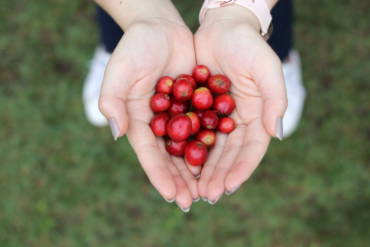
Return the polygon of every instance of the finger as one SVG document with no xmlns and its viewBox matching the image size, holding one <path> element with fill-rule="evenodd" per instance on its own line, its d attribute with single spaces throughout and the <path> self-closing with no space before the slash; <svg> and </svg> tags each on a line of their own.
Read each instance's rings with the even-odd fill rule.
<svg viewBox="0 0 370 247">
<path fill-rule="evenodd" d="M 190 165 L 186 160 L 185 163 L 188 169 L 191 173 L 194 176 L 192 177 L 197 177 L 200 173 L 202 168 L 200 167 L 202 166 L 194 166 Z"/>
<path fill-rule="evenodd" d="M 226 142 L 227 136 L 226 134 L 218 133 L 217 134 L 217 138 L 216 136 L 217 141 L 215 146 L 212 149 L 209 154 L 208 160 L 207 160 L 202 169 L 200 179 L 199 177 L 198 186 L 198 192 L 200 196 L 203 200 L 207 200 L 207 189 L 209 181 L 210 180 L 215 169 L 217 163 L 223 153 L 224 146 Z"/>
<path fill-rule="evenodd" d="M 261 119 L 256 119 L 248 124 L 242 146 L 238 155 L 235 160 L 233 165 L 230 169 L 225 179 L 225 185 L 226 193 L 229 194 L 233 193 L 240 185 L 248 179 L 261 161 L 263 157 L 266 152 L 270 139 L 270 137 L 263 126 Z"/>
<path fill-rule="evenodd" d="M 191 208 L 192 202 L 193 200 L 191 192 L 190 192 L 186 183 L 180 174 L 177 170 L 176 167 L 172 167 L 173 175 L 174 179 L 175 179 L 177 195 L 176 193 L 176 203 L 181 210 L 185 213 L 189 212 Z"/>
<path fill-rule="evenodd" d="M 262 56 L 253 64 L 252 75 L 261 93 L 263 101 L 263 123 L 270 136 L 279 138 L 281 140 L 283 137 L 283 130 L 282 121 L 287 105 L 287 99 L 284 78 L 281 62 L 275 53 L 270 48 L 260 55 Z"/>
<path fill-rule="evenodd" d="M 129 86 L 134 79 L 134 75 L 133 71 L 130 67 L 128 61 L 116 58 L 113 53 L 113 55 L 107 67 L 105 73 L 99 101 L 99 108 L 102 113 L 108 120 L 114 139 L 116 140 L 127 132 L 128 124 L 128 117 L 126 105 L 126 102 L 129 91 Z"/>
<path fill-rule="evenodd" d="M 175 165 L 186 183 L 188 188 L 190 191 L 191 192 L 193 201 L 198 200 L 199 198 L 198 190 L 197 185 L 197 180 L 188 168 L 183 159 L 178 157 L 172 157 L 172 160 Z"/>
<path fill-rule="evenodd" d="M 191 195 L 191 197 L 193 201 L 198 200 L 199 196 L 197 188 L 197 180 L 188 168 L 188 167 L 183 158 L 178 157 L 169 155 L 165 149 L 165 144 L 163 140 L 164 139 L 158 138 L 158 142 L 161 143 L 161 151 L 165 153 L 166 153 L 171 160 L 173 164 L 172 165 L 177 169 L 177 173 L 179 173 L 185 182 Z"/>
<path fill-rule="evenodd" d="M 178 165 L 177 164 L 173 162 L 175 157 L 170 156 L 167 152 L 165 148 L 165 143 L 163 139 L 161 138 L 157 138 L 157 140 L 160 150 L 170 161 L 168 168 L 172 174 L 173 177 L 176 185 L 176 203 L 183 212 L 186 213 L 190 211 L 191 206 L 193 199 L 191 190 L 189 188 L 188 184 L 186 180 L 178 167 L 181 167 L 181 163 L 179 163 L 180 159 L 179 158 Z M 187 170 L 188 174 L 188 178 L 194 178 L 187 169 L 183 161 L 182 163 L 182 169 Z M 197 196 L 195 193 L 195 197 Z"/>
<path fill-rule="evenodd" d="M 192 194 L 188 187 L 187 183 L 181 175 L 175 164 L 169 164 L 169 169 L 171 172 L 175 182 L 176 186 L 176 203 L 181 210 L 185 213 L 189 212 L 192 204 L 193 199 Z"/>
<path fill-rule="evenodd" d="M 167 201 L 171 201 L 175 200 L 176 196 L 176 186 L 175 181 L 171 172 L 168 167 L 172 165 L 170 159 L 161 152 L 156 139 L 151 130 L 146 122 L 132 118 L 127 132 L 130 143 L 134 149 L 141 164 L 150 181 L 153 185 L 158 191 Z"/>
<path fill-rule="evenodd" d="M 226 143 L 222 152 L 223 153 L 216 165 L 216 166 L 207 187 L 207 195 L 208 201 L 212 204 L 216 203 L 224 193 L 225 185 L 225 178 L 233 164 L 241 148 L 246 130 L 246 125 L 239 125 L 227 138 Z"/>
<path fill-rule="evenodd" d="M 207 64 L 207 66 L 213 74 L 222 72 L 218 65 L 211 60 L 209 58 L 208 53 L 208 49 L 201 49 L 200 45 L 196 47 L 197 51 L 196 54 L 197 64 Z M 203 173 L 204 171 L 205 170 L 200 167 L 198 167 L 192 166 L 187 163 L 188 166 L 190 171 L 194 174 L 192 175 L 198 176 L 202 170 Z M 203 180 L 201 183 L 201 184 L 205 184 L 205 180 L 203 178 Z M 204 190 L 204 197 L 206 192 Z M 213 149 L 212 153 L 215 153 Z"/>
</svg>

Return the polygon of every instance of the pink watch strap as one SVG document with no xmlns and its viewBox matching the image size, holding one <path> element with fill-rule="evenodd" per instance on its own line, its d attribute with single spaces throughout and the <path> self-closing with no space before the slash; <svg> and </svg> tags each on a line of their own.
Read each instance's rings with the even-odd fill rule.
<svg viewBox="0 0 370 247">
<path fill-rule="evenodd" d="M 199 22 L 202 23 L 206 14 L 208 9 L 212 9 L 217 8 L 228 6 L 234 4 L 236 4 L 249 9 L 258 19 L 260 23 L 261 27 L 261 33 L 264 37 L 268 33 L 272 17 L 270 13 L 270 10 L 265 0 L 205 0 L 201 9 L 199 17 Z"/>
</svg>

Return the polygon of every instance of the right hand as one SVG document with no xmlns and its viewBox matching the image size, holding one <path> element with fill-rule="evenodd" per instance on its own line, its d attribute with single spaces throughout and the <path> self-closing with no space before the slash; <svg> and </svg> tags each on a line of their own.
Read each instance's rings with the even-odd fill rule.
<svg viewBox="0 0 370 247">
<path fill-rule="evenodd" d="M 117 139 L 127 133 L 129 141 L 136 153 L 140 162 L 150 181 L 163 197 L 169 201 L 175 200 L 182 210 L 190 208 L 193 199 L 198 199 L 197 182 L 182 158 L 172 157 L 166 152 L 163 139 L 155 137 L 149 126 L 150 121 L 153 114 L 149 106 L 149 101 L 154 92 L 157 79 L 164 75 L 175 76 L 182 73 L 190 73 L 195 64 L 195 58 L 192 33 L 184 24 L 159 18 L 154 18 L 143 21 L 139 21 L 130 25 L 125 31 L 124 35 L 114 51 L 106 69 L 99 104 L 100 110 L 110 122 L 112 129 L 116 129 L 113 133 Z"/>
</svg>

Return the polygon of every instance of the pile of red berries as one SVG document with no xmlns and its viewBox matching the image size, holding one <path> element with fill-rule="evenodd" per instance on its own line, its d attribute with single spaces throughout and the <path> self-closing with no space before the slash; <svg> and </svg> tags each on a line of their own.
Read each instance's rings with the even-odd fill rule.
<svg viewBox="0 0 370 247">
<path fill-rule="evenodd" d="M 235 105 L 234 99 L 228 93 L 232 82 L 224 75 L 218 74 L 212 75 L 207 67 L 203 65 L 198 65 L 193 70 L 192 75 L 182 74 L 178 76 L 175 80 L 168 76 L 161 77 L 158 81 L 156 87 L 156 92 L 152 97 L 150 101 L 150 107 L 155 114 L 151 121 L 150 125 L 154 134 L 159 137 L 166 137 L 166 151 L 172 155 L 179 156 L 184 156 L 186 161 L 191 165 L 196 166 L 200 166 L 204 164 L 208 156 L 208 149 L 215 145 L 216 141 L 216 130 L 225 133 L 231 133 L 235 128 L 235 123 L 233 119 L 227 116 L 233 112 Z"/>
</svg>

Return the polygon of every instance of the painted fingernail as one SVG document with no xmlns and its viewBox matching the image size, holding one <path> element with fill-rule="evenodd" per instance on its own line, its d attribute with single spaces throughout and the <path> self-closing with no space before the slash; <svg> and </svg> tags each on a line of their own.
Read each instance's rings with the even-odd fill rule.
<svg viewBox="0 0 370 247">
<path fill-rule="evenodd" d="M 201 199 L 199 197 L 195 199 L 193 199 L 193 202 L 197 202 Z"/>
<path fill-rule="evenodd" d="M 186 208 L 181 207 L 177 202 L 177 205 L 180 209 L 182 212 L 187 213 L 190 211 L 190 207 Z"/>
<path fill-rule="evenodd" d="M 225 195 L 229 196 L 236 192 L 239 188 L 241 186 L 237 186 L 237 187 L 231 190 L 227 190 L 225 191 Z"/>
<path fill-rule="evenodd" d="M 165 201 L 169 203 L 172 203 L 176 200 L 174 199 L 168 199 L 164 198 Z"/>
<path fill-rule="evenodd" d="M 185 208 L 179 207 L 184 213 L 186 213 L 190 212 L 190 206 L 189 208 Z"/>
<path fill-rule="evenodd" d="M 112 134 L 115 141 L 119 138 L 119 131 L 120 133 L 118 125 L 115 119 L 114 118 L 110 118 L 108 121 L 109 125 L 111 129 Z"/>
<path fill-rule="evenodd" d="M 211 205 L 215 205 L 213 204 L 217 203 L 217 201 L 221 198 L 219 198 L 215 200 L 208 200 L 208 203 Z"/>
<path fill-rule="evenodd" d="M 276 136 L 281 142 L 283 139 L 283 122 L 281 117 L 279 117 L 278 119 L 277 117 L 276 126 Z"/>
<path fill-rule="evenodd" d="M 208 202 L 208 199 L 204 197 L 201 197 L 201 198 L 204 202 Z"/>
</svg>

